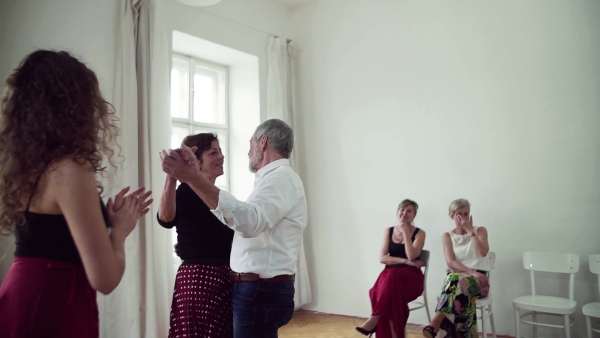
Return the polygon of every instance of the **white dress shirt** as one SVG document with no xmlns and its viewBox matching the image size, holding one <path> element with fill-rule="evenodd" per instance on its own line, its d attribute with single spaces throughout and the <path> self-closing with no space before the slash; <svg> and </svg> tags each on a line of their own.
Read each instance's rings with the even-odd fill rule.
<svg viewBox="0 0 600 338">
<path fill-rule="evenodd" d="M 272 162 L 257 171 L 253 190 L 246 202 L 242 202 L 223 190 L 219 192 L 218 206 L 213 212 L 235 231 L 230 260 L 231 268 L 234 272 L 245 273 L 257 273 L 262 278 L 270 278 L 283 274 L 295 274 L 298 253 L 302 240 L 302 235 L 307 223 L 307 205 L 302 181 L 290 166 L 288 159 L 281 159 Z"/>
</svg>

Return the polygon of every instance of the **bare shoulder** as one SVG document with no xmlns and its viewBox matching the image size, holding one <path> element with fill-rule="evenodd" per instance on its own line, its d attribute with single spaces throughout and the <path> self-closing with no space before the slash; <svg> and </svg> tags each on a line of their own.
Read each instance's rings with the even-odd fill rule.
<svg viewBox="0 0 600 338">
<path fill-rule="evenodd" d="M 79 162 L 74 159 L 70 157 L 65 157 L 65 158 L 52 162 L 48 171 L 49 178 L 56 180 L 68 180 L 77 179 L 83 176 L 95 176 L 95 173 L 93 172 L 91 164 L 88 162 Z"/>
<path fill-rule="evenodd" d="M 487 228 L 483 226 L 477 226 L 477 234 L 487 234 Z"/>
</svg>

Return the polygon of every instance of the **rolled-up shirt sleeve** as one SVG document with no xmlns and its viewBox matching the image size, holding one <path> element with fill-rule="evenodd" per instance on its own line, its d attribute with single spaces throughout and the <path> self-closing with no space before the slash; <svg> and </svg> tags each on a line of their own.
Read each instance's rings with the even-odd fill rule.
<svg viewBox="0 0 600 338">
<path fill-rule="evenodd" d="M 238 233 L 247 238 L 254 237 L 274 226 L 296 206 L 299 201 L 299 195 L 291 177 L 285 172 L 272 173 L 263 183 L 254 188 L 256 189 L 246 202 L 242 202 L 238 200 L 229 193 L 222 190 L 219 193 L 219 198 L 218 207 L 212 212 L 218 217 L 228 226 Z"/>
</svg>

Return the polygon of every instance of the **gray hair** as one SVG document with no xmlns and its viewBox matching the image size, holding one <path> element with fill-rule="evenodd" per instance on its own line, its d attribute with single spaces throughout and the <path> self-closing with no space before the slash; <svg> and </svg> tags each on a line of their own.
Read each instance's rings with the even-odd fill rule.
<svg viewBox="0 0 600 338">
<path fill-rule="evenodd" d="M 449 210 L 449 215 L 452 216 L 458 209 L 466 207 L 470 207 L 470 203 L 468 200 L 464 199 L 456 199 L 450 203 Z"/>
<path fill-rule="evenodd" d="M 277 151 L 285 158 L 289 158 L 293 148 L 294 142 L 294 135 L 290 126 L 280 119 L 268 119 L 257 127 L 252 137 L 255 141 L 259 141 L 262 136 L 266 136 L 268 145 Z"/>
</svg>

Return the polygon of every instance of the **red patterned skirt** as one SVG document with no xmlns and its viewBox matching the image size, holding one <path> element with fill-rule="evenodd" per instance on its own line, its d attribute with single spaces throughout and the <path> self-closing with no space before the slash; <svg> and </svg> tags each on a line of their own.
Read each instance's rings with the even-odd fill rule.
<svg viewBox="0 0 600 338">
<path fill-rule="evenodd" d="M 372 315 L 380 316 L 377 328 L 376 336 L 379 338 L 385 338 L 392 337 L 389 321 L 392 321 L 397 338 L 405 338 L 405 327 L 410 313 L 408 303 L 416 299 L 422 294 L 424 286 L 424 276 L 420 269 L 409 266 L 403 267 L 396 267 L 383 270 L 369 293 L 371 299 L 372 311 Z"/>
<path fill-rule="evenodd" d="M 233 318 L 231 300 L 232 285 L 231 280 L 231 269 L 226 265 L 183 264 L 179 267 L 176 279 L 171 311 L 169 338 L 188 337 L 209 337 L 213 338 L 222 337 L 233 338 Z"/>
<path fill-rule="evenodd" d="M 96 292 L 90 285 L 82 266 L 44 258 L 16 257 L 0 289 L 0 337 L 5 338 L 39 337 L 92 338 L 99 337 L 99 319 L 96 298 Z"/>
</svg>

